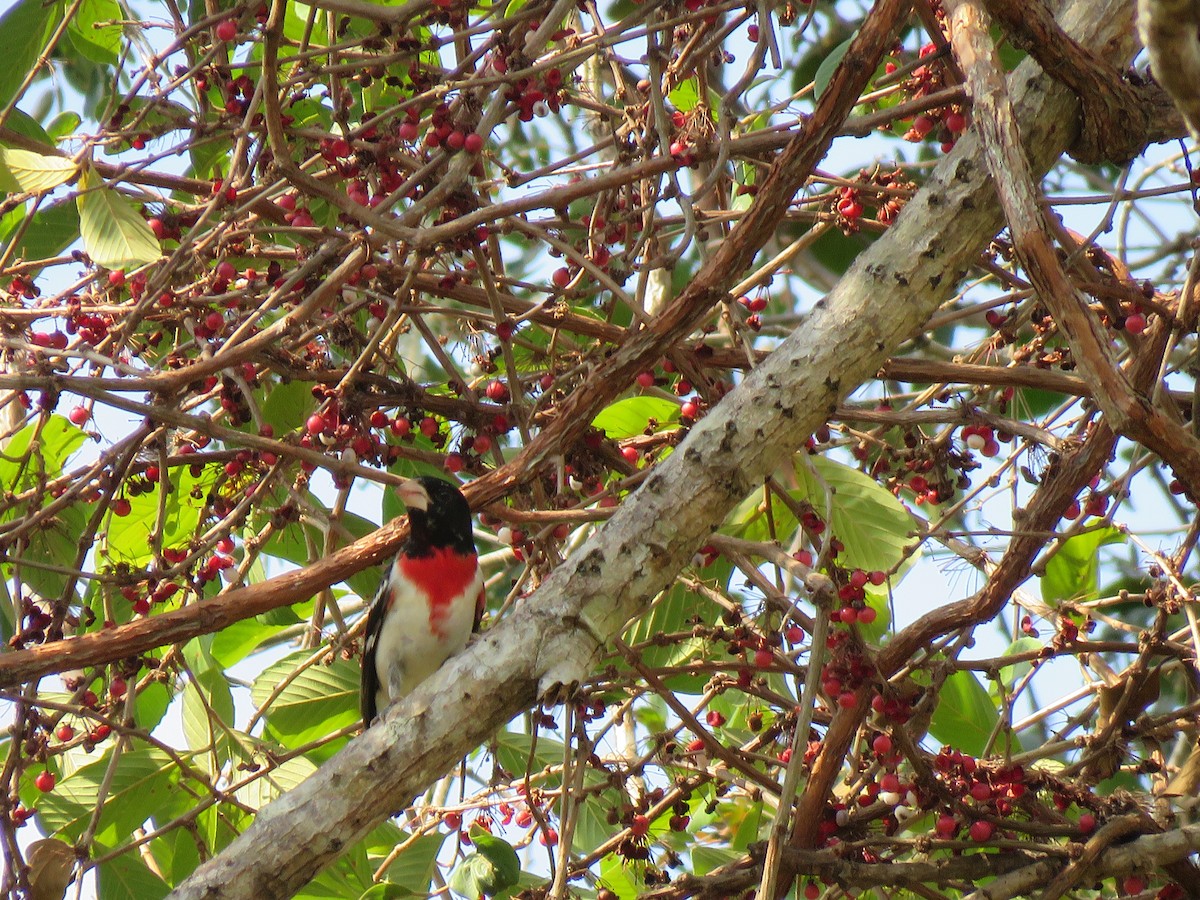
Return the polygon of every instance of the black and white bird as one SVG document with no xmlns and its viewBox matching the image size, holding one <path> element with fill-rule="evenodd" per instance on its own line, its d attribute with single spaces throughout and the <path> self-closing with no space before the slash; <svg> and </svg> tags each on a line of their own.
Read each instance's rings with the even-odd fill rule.
<svg viewBox="0 0 1200 900">
<path fill-rule="evenodd" d="M 466 500 L 456 486 L 442 479 L 425 476 L 407 480 L 397 491 L 408 511 L 410 535 L 388 567 L 368 613 L 363 658 L 360 704 L 365 728 L 390 705 L 405 696 L 468 643 L 471 634 L 479 628 L 485 604 L 484 583 L 473 538 L 471 512 Z"/>
</svg>

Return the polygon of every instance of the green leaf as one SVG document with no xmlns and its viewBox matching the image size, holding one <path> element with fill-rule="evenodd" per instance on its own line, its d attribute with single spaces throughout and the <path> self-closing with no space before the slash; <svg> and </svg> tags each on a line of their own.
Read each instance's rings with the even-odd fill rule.
<svg viewBox="0 0 1200 900">
<path fill-rule="evenodd" d="M 497 763 L 506 770 L 512 772 L 524 772 L 527 766 L 532 766 L 529 772 L 544 768 L 549 769 L 561 764 L 563 748 L 561 743 L 543 734 L 538 734 L 535 748 L 531 736 L 525 733 L 502 729 L 495 737 L 495 753 Z M 557 785 L 557 779 L 552 777 L 548 782 Z M 530 760 L 530 749 L 534 750 L 532 762 Z"/>
<path fill-rule="evenodd" d="M 520 876 L 520 865 L 516 852 L 509 843 L 473 825 L 470 833 L 477 850 L 470 854 L 453 870 L 447 881 L 451 889 L 462 896 L 474 898 L 483 895 L 494 895 L 508 887 L 517 884 Z"/>
<path fill-rule="evenodd" d="M 44 145 L 48 151 L 54 147 L 54 141 L 47 129 L 44 129 L 40 123 L 19 108 L 14 108 L 5 122 L 5 126 L 14 132 Z"/>
<path fill-rule="evenodd" d="M 1023 661 L 1014 664 L 1005 666 L 1000 669 L 998 680 L 992 686 L 992 696 L 998 696 L 1000 684 L 1004 686 L 1010 693 L 1032 668 L 1032 662 Z M 1009 656 L 1023 654 L 1033 651 L 1040 651 L 1046 645 L 1036 637 L 1024 636 L 1014 641 L 1004 652 L 1003 656 Z"/>
<path fill-rule="evenodd" d="M 275 530 L 264 546 L 265 553 L 302 566 L 310 563 L 313 555 L 309 546 L 310 541 L 319 553 L 324 546 L 324 532 L 314 524 L 306 523 Z M 369 567 L 349 577 L 345 583 L 359 596 L 365 599 L 373 597 L 379 583 L 379 570 Z M 355 539 L 364 537 L 378 528 L 373 522 L 352 513 L 344 512 L 339 522 Z M 313 506 L 323 509 L 315 497 L 310 497 L 308 502 Z"/>
<path fill-rule="evenodd" d="M 99 900 L 127 900 L 134 897 L 140 900 L 157 900 L 168 895 L 170 888 L 163 880 L 146 866 L 135 852 L 128 852 L 106 862 L 98 868 L 97 887 Z M 178 829 L 178 833 L 183 833 L 185 829 Z"/>
<path fill-rule="evenodd" d="M 853 39 L 853 35 L 833 49 L 824 59 L 818 67 L 814 80 L 814 98 L 819 100 L 827 88 L 837 68 L 850 46 Z"/>
<path fill-rule="evenodd" d="M 314 664 L 292 677 L 300 663 L 313 656 L 311 650 L 302 650 L 291 654 L 263 671 L 255 680 L 250 693 L 256 706 L 262 707 L 281 683 L 287 683 L 267 708 L 267 721 L 270 732 L 288 747 L 295 747 L 314 741 L 356 721 L 359 715 L 358 701 L 360 673 L 358 665 L 347 660 L 338 659 L 330 665 Z"/>
<path fill-rule="evenodd" d="M 117 61 L 123 38 L 122 26 L 118 24 L 99 24 L 120 22 L 124 17 L 117 0 L 82 0 L 68 27 L 68 33 L 72 43 L 84 57 L 102 65 L 114 65 Z"/>
<path fill-rule="evenodd" d="M 167 754 L 155 748 L 140 748 L 122 753 L 105 797 L 100 818 L 100 829 L 120 839 L 126 838 L 156 812 L 173 789 L 178 772 L 174 762 Z M 78 839 L 92 818 L 99 800 L 99 789 L 111 762 L 111 751 L 61 780 L 53 792 L 43 795 L 37 803 L 42 824 L 49 832 L 73 840 Z"/>
<path fill-rule="evenodd" d="M 382 882 L 372 886 L 359 895 L 359 900 L 392 900 L 398 898 L 416 896 L 416 892 L 400 884 L 389 882 Z M 423 890 L 420 895 L 426 895 Z"/>
<path fill-rule="evenodd" d="M 294 624 L 302 620 L 291 607 L 284 607 L 269 613 L 234 623 L 215 634 L 210 649 L 212 655 L 223 667 L 228 668 L 239 662 L 265 641 Z M 282 619 L 280 612 L 286 613 L 291 621 L 270 621 Z"/>
<path fill-rule="evenodd" d="M 207 761 L 210 774 L 218 773 L 232 754 L 231 738 L 225 729 L 234 727 L 234 704 L 231 689 L 223 672 L 215 668 L 193 670 L 195 680 L 188 680 L 183 689 L 182 717 L 184 734 L 189 748 L 195 751 L 205 751 L 200 758 Z"/>
<path fill-rule="evenodd" d="M 264 422 L 272 426 L 276 435 L 286 435 L 300 428 L 314 409 L 313 398 L 310 385 L 302 381 L 292 381 L 275 384 L 260 408 Z"/>
<path fill-rule="evenodd" d="M 131 201 L 116 191 L 104 185 L 101 178 L 90 170 L 85 170 L 81 178 L 81 192 L 77 198 L 84 247 L 95 264 L 112 269 L 134 268 L 160 259 L 161 253 L 158 241 Z"/>
<path fill-rule="evenodd" d="M 977 756 L 982 754 L 997 722 L 997 710 L 994 702 L 972 672 L 960 669 L 946 679 L 939 694 L 937 706 L 930 720 L 929 733 L 943 743 Z"/>
<path fill-rule="evenodd" d="M 695 78 L 685 80 L 668 93 L 668 99 L 675 108 L 684 112 L 689 112 L 696 107 L 699 101 L 699 93 Z"/>
<path fill-rule="evenodd" d="M 447 836 L 439 833 L 431 833 L 414 840 L 388 867 L 385 873 L 389 881 L 408 890 L 410 895 L 426 896 L 433 874 L 438 854 Z M 384 823 L 373 831 L 365 840 L 368 857 L 377 862 L 391 854 L 397 844 L 408 839 L 407 834 L 389 823 Z"/>
<path fill-rule="evenodd" d="M 172 700 L 171 692 L 165 683 L 155 681 L 140 689 L 137 693 L 135 704 L 135 721 L 138 727 L 148 732 L 153 730 L 162 720 Z"/>
<path fill-rule="evenodd" d="M 195 838 L 186 828 L 175 828 L 150 842 L 150 850 L 160 870 L 169 884 L 176 885 L 193 872 L 200 862 L 200 858 Z"/>
<path fill-rule="evenodd" d="M 9 192 L 46 192 L 71 179 L 77 171 L 77 165 L 65 157 L 37 154 L 26 150 L 11 148 L 0 148 L 0 189 Z"/>
<path fill-rule="evenodd" d="M 287 760 L 277 767 L 261 773 L 259 777 L 236 791 L 238 800 L 257 810 L 262 808 L 282 794 L 296 787 L 316 771 L 318 766 L 301 755 Z"/>
<path fill-rule="evenodd" d="M 80 238 L 80 221 L 76 203 L 66 200 L 58 203 L 40 207 L 33 216 L 28 227 L 20 235 L 14 253 L 15 258 L 30 260 L 48 259 L 59 255 Z M 5 240 L 16 231 L 15 227 L 3 233 Z"/>
<path fill-rule="evenodd" d="M 691 619 L 698 616 L 701 621 L 719 621 L 723 611 L 715 602 L 678 584 L 674 584 L 654 604 L 648 611 L 631 625 L 624 636 L 625 642 L 633 645 L 651 642 L 659 635 L 691 631 Z M 712 642 L 698 637 L 689 637 L 683 639 L 670 641 L 661 646 L 644 646 L 639 650 L 646 665 L 654 669 L 680 667 L 693 660 L 704 659 Z M 667 681 L 672 690 L 694 694 L 702 693 L 710 678 L 710 673 L 701 673 L 694 675 L 673 675 Z M 723 558 L 718 558 L 712 565 L 700 571 L 703 579 L 716 581 L 718 585 L 727 584 L 732 572 L 732 565 Z"/>
<path fill-rule="evenodd" d="M 46 127 L 44 142 L 48 144 L 52 144 L 52 139 L 58 139 L 74 133 L 78 128 L 82 121 L 81 117 L 77 113 L 68 110 L 58 114 Z"/>
<path fill-rule="evenodd" d="M 55 3 L 44 3 L 40 0 L 19 0 L 0 19 L 0 47 L 4 48 L 6 58 L 4 67 L 0 67 L 0 108 L 5 107 L 15 97 L 20 86 L 45 48 L 48 35 L 61 19 L 63 4 Z"/>
<path fill-rule="evenodd" d="M 593 421 L 593 425 L 604 432 L 610 439 L 623 439 L 644 433 L 650 427 L 678 420 L 680 408 L 678 404 L 662 398 L 649 396 L 637 396 L 623 399 L 611 405 L 599 413 Z"/>
<path fill-rule="evenodd" d="M 104 556 L 111 562 L 139 567 L 149 563 L 152 557 L 152 549 L 149 539 L 152 526 L 159 520 L 160 499 L 159 491 L 167 490 L 163 522 L 163 546 L 168 547 L 182 547 L 187 545 L 195 535 L 205 503 L 204 496 L 213 476 L 203 473 L 194 476 L 188 467 L 176 467 L 171 470 L 169 481 L 160 482 L 157 490 L 127 497 L 130 503 L 130 513 L 124 517 L 109 516 L 107 541 L 103 549 Z"/>
<path fill-rule="evenodd" d="M 1085 601 L 1097 597 L 1099 559 L 1099 547 L 1110 544 L 1120 543 L 1125 539 L 1119 530 L 1111 527 L 1104 527 L 1071 536 L 1046 564 L 1045 573 L 1041 580 L 1042 597 L 1047 604 L 1056 605 L 1065 600 Z"/>
<path fill-rule="evenodd" d="M 827 504 L 826 486 L 833 491 L 832 512 L 828 533 L 840 540 L 845 547 L 838 557 L 839 563 L 850 568 L 887 571 L 901 559 L 906 549 L 915 542 L 912 536 L 913 523 L 907 510 L 891 493 L 857 470 L 820 456 L 808 456 L 796 464 L 797 488 L 789 493 L 795 500 L 808 503 L 820 517 L 825 515 Z M 751 540 L 768 540 L 772 537 L 765 512 L 761 507 L 762 491 L 756 491 L 734 510 L 728 521 L 735 533 Z M 774 536 L 785 543 L 799 524 L 784 504 L 776 502 L 772 507 L 776 528 Z M 915 558 L 911 554 L 902 565 L 896 580 L 910 567 Z"/>
</svg>

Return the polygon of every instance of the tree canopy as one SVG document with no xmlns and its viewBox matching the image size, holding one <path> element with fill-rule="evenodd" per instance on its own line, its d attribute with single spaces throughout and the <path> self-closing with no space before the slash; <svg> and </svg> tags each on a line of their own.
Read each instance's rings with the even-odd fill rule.
<svg viewBox="0 0 1200 900">
<path fill-rule="evenodd" d="M 0 694 L 12 723 L 0 742 L 2 889 L 29 897 L 347 897 L 816 898 L 1200 897 L 1198 660 L 1197 189 L 1188 140 L 1200 134 L 1200 13 L 1168 0 L 901 0 L 313 1 L 19 0 L 0 16 L 0 347 Z M 405 533 L 398 478 L 432 474 L 460 482 L 475 512 L 489 601 L 483 634 L 365 733 L 356 698 L 365 604 Z"/>
</svg>

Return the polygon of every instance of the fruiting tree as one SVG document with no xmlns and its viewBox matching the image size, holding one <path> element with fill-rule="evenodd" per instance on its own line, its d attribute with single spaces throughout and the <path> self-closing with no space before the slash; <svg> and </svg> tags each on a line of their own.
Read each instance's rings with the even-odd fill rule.
<svg viewBox="0 0 1200 900">
<path fill-rule="evenodd" d="M 719 0 L 513 0 L 506 2 L 19 0 L 0 17 L 0 326 L 0 631 L 0 695 L 7 713 L 0 815 L 4 889 L 29 896 L 360 897 L 830 897 L 1200 896 L 1200 828 L 1188 818 L 1200 787 L 1196 603 L 1200 441 L 1196 430 L 1197 195 L 1186 138 L 1197 135 L 1197 27 L 1190 4 L 1123 0 L 980 0 L 723 2 Z M 356 699 L 364 605 L 406 529 L 392 484 L 415 473 L 460 480 L 475 512 L 490 601 L 483 634 L 364 734 Z"/>
</svg>

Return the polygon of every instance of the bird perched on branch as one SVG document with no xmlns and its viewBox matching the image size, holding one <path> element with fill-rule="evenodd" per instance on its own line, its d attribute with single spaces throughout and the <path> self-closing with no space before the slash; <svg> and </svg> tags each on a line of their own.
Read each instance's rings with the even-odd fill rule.
<svg viewBox="0 0 1200 900">
<path fill-rule="evenodd" d="M 458 488 L 445 480 L 425 476 L 407 480 L 397 491 L 407 509 L 411 533 L 387 569 L 381 585 L 369 608 L 364 646 L 360 704 L 365 728 L 391 704 L 408 694 L 453 655 L 465 647 L 472 633 L 478 630 L 485 603 L 484 587 L 473 537 L 470 507 Z"/>
</svg>

